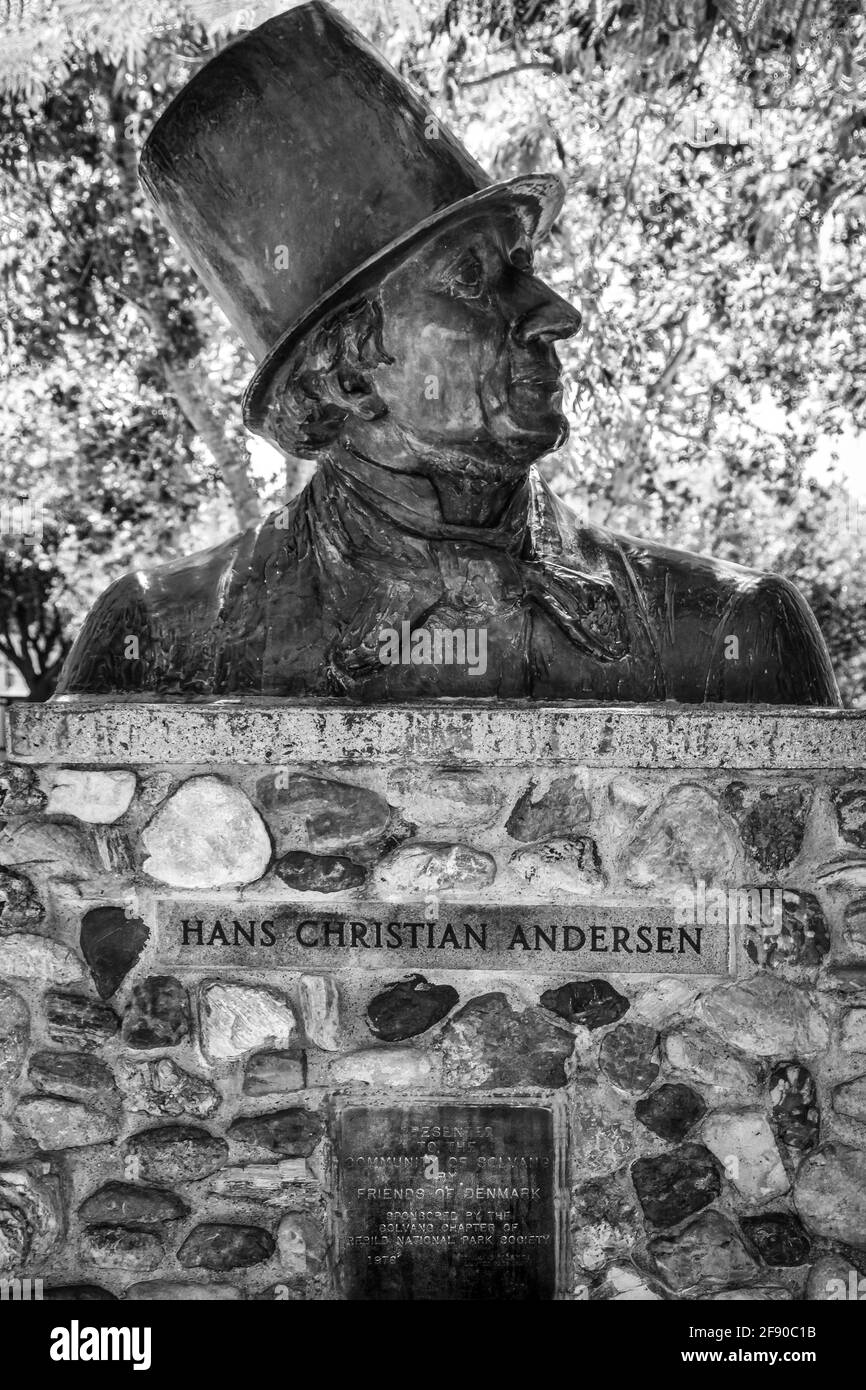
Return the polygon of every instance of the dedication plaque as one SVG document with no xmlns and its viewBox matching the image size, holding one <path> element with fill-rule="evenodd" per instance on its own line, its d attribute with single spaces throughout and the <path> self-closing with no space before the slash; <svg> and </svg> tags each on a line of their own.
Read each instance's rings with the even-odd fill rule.
<svg viewBox="0 0 866 1390">
<path fill-rule="evenodd" d="M 344 1297 L 350 1300 L 455 1301 L 459 1300 L 544 1301 L 556 1299 L 565 1244 L 564 1147 L 558 1141 L 559 1113 L 548 1106 L 504 1104 L 439 1104 L 426 1101 L 395 1106 L 349 1106 L 338 1113 L 335 1149 L 340 1210 L 337 1272 Z"/>
</svg>

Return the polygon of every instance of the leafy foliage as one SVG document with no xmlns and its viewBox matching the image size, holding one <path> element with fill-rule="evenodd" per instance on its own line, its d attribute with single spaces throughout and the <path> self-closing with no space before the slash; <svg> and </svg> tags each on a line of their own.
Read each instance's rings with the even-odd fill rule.
<svg viewBox="0 0 866 1390">
<path fill-rule="evenodd" d="M 51 693 L 70 645 L 67 608 L 62 601 L 66 582 L 55 560 L 59 538 L 55 528 L 50 528 L 43 538 L 39 553 L 34 555 L 32 545 L 20 540 L 7 542 L 0 551 L 0 656 L 20 675 L 33 700 L 47 699 Z"/>
</svg>

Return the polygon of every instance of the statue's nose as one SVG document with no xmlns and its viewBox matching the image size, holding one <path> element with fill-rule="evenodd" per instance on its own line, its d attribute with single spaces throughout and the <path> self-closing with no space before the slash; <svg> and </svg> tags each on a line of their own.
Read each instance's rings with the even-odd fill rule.
<svg viewBox="0 0 866 1390">
<path fill-rule="evenodd" d="M 580 312 L 538 278 L 526 275 L 517 316 L 512 331 L 513 337 L 519 342 L 525 344 L 538 341 L 550 343 L 573 336 L 578 330 L 582 321 Z"/>
</svg>

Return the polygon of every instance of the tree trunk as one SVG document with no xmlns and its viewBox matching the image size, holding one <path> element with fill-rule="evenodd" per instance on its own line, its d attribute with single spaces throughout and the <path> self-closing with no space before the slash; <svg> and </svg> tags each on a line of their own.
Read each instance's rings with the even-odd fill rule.
<svg viewBox="0 0 866 1390">
<path fill-rule="evenodd" d="M 232 500 L 239 525 L 243 530 L 261 520 L 261 509 L 257 491 L 248 473 L 248 462 L 245 456 L 239 458 L 227 440 L 220 420 L 205 398 L 207 386 L 203 373 L 194 366 L 180 367 L 171 365 L 164 357 L 162 361 L 167 384 L 188 421 L 212 455 Z"/>
</svg>

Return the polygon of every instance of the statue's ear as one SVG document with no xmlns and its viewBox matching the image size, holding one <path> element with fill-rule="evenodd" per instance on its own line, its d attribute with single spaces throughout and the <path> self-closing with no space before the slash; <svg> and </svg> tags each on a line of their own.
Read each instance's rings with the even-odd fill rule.
<svg viewBox="0 0 866 1390">
<path fill-rule="evenodd" d="M 345 419 L 352 415 L 367 420 L 379 419 L 387 409 L 374 387 L 375 367 L 392 361 L 382 345 L 382 310 L 379 300 L 364 299 L 344 309 L 321 324 L 310 336 L 298 374 L 298 385 L 310 401 L 342 412 Z"/>
<path fill-rule="evenodd" d="M 281 446 L 300 457 L 312 457 L 335 440 L 344 424 L 353 417 L 371 422 L 387 414 L 387 407 L 375 389 L 375 368 L 392 361 L 382 345 L 382 308 L 378 299 L 363 299 L 322 320 L 307 335 L 284 368 L 281 379 L 274 382 L 269 409 L 270 433 Z"/>
</svg>

